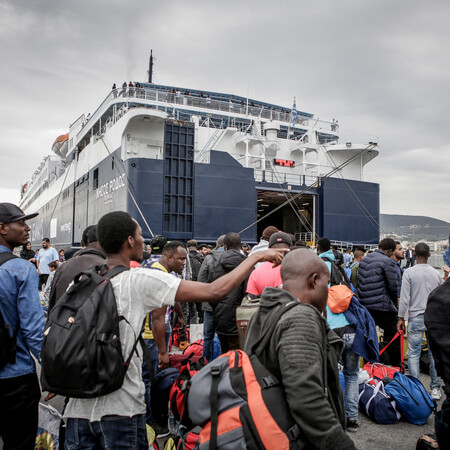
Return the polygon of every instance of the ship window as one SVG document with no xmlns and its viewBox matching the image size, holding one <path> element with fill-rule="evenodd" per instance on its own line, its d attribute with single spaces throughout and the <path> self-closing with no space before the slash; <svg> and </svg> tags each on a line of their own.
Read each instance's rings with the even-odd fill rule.
<svg viewBox="0 0 450 450">
<path fill-rule="evenodd" d="M 93 177 L 93 188 L 94 190 L 98 188 L 98 168 L 94 170 Z"/>
<path fill-rule="evenodd" d="M 112 156 L 112 170 L 114 170 L 115 165 L 114 156 Z"/>
</svg>

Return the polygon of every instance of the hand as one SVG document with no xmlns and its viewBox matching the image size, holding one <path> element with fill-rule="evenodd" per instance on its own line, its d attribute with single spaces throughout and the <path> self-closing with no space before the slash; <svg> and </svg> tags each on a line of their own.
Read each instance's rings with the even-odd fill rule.
<svg viewBox="0 0 450 450">
<path fill-rule="evenodd" d="M 158 366 L 161 369 L 165 369 L 169 367 L 170 365 L 169 355 L 166 353 L 159 353 L 158 358 L 159 363 Z"/>
<path fill-rule="evenodd" d="M 450 271 L 450 267 L 448 266 L 443 266 L 444 276 L 447 277 L 449 276 Z"/>
<path fill-rule="evenodd" d="M 257 262 L 266 262 L 264 261 L 274 262 L 273 267 L 280 265 L 286 253 L 289 252 L 289 249 L 265 249 L 267 250 L 260 251 L 253 254 L 258 260 Z"/>
<path fill-rule="evenodd" d="M 397 327 L 397 331 L 405 331 L 405 322 L 403 318 L 398 318 Z"/>
<path fill-rule="evenodd" d="M 182 316 L 178 316 L 178 319 L 179 329 L 184 329 L 186 327 L 185 318 Z"/>
<path fill-rule="evenodd" d="M 49 394 L 45 397 L 44 401 L 47 402 L 56 396 L 58 394 L 52 393 L 47 393 Z"/>
</svg>

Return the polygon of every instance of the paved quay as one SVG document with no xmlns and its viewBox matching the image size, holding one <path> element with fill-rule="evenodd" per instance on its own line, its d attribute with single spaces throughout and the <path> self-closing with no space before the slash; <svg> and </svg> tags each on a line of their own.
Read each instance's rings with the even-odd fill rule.
<svg viewBox="0 0 450 450">
<path fill-rule="evenodd" d="M 355 433 L 348 433 L 359 450 L 415 450 L 418 438 L 423 434 L 434 433 L 434 414 L 431 415 L 425 425 L 421 426 L 410 424 L 402 418 L 397 424 L 391 425 L 380 425 L 371 420 L 360 411 L 359 415 L 360 429 Z M 48 403 L 61 412 L 64 399 L 58 395 Z M 428 390 L 430 379 L 428 375 L 421 374 L 421 381 Z M 445 395 L 438 403 L 439 410 Z M 46 395 L 45 392 L 42 397 L 42 402 Z"/>
</svg>

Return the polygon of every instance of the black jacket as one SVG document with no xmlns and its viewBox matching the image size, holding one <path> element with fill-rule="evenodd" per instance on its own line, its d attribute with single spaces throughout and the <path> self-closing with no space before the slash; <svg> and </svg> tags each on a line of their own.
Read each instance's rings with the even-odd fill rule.
<svg viewBox="0 0 450 450">
<path fill-rule="evenodd" d="M 240 305 L 246 289 L 247 279 L 225 297 L 217 304 L 212 304 L 213 310 L 215 328 L 217 333 L 230 336 L 238 336 L 236 321 L 236 308 Z M 208 277 L 206 281 L 210 283 L 231 271 L 239 265 L 247 257 L 236 250 L 227 250 L 222 252 L 216 252 L 212 253 L 210 263 L 208 269 Z"/>
<path fill-rule="evenodd" d="M 49 312 L 55 304 L 65 292 L 76 275 L 82 271 L 92 269 L 97 266 L 105 264 L 106 258 L 105 254 L 99 250 L 94 248 L 87 247 L 81 250 L 80 250 L 78 255 L 59 265 L 53 280 L 49 300 Z"/>
<path fill-rule="evenodd" d="M 435 362 L 437 373 L 444 381 L 445 385 L 444 389 L 447 397 L 450 397 L 450 279 L 430 293 L 424 318 L 428 334 L 429 342 Z"/>
<path fill-rule="evenodd" d="M 192 279 L 193 281 L 197 281 L 199 272 L 204 259 L 204 257 L 202 254 L 195 250 L 191 250 L 188 255 L 191 266 L 192 275 Z"/>
<path fill-rule="evenodd" d="M 374 311 L 397 312 L 398 294 L 398 284 L 397 271 L 394 260 L 386 255 L 383 251 L 376 249 L 374 252 L 364 257 L 360 262 L 358 272 L 358 291 L 360 303 L 370 311 Z"/>
</svg>

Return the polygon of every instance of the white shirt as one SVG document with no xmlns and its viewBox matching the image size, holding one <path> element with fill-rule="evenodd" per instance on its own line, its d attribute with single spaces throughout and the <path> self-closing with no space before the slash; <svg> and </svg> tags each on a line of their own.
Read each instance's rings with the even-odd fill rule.
<svg viewBox="0 0 450 450">
<path fill-rule="evenodd" d="M 149 270 L 145 268 L 134 268 L 119 274 L 111 280 L 115 295 L 119 316 L 123 315 L 127 320 L 120 321 L 120 335 L 123 355 L 125 359 L 128 357 L 142 327 L 144 319 L 149 312 L 164 305 L 172 305 L 181 280 L 169 274 L 156 270 Z M 70 399 L 64 414 L 64 418 L 80 418 L 98 422 L 105 415 L 117 415 L 129 417 L 139 414 L 145 414 L 146 408 L 144 397 L 145 387 L 142 378 L 142 350 L 137 346 L 139 356 L 134 352 L 130 365 L 126 373 L 122 387 L 116 391 L 100 397 L 89 399 Z"/>
</svg>

